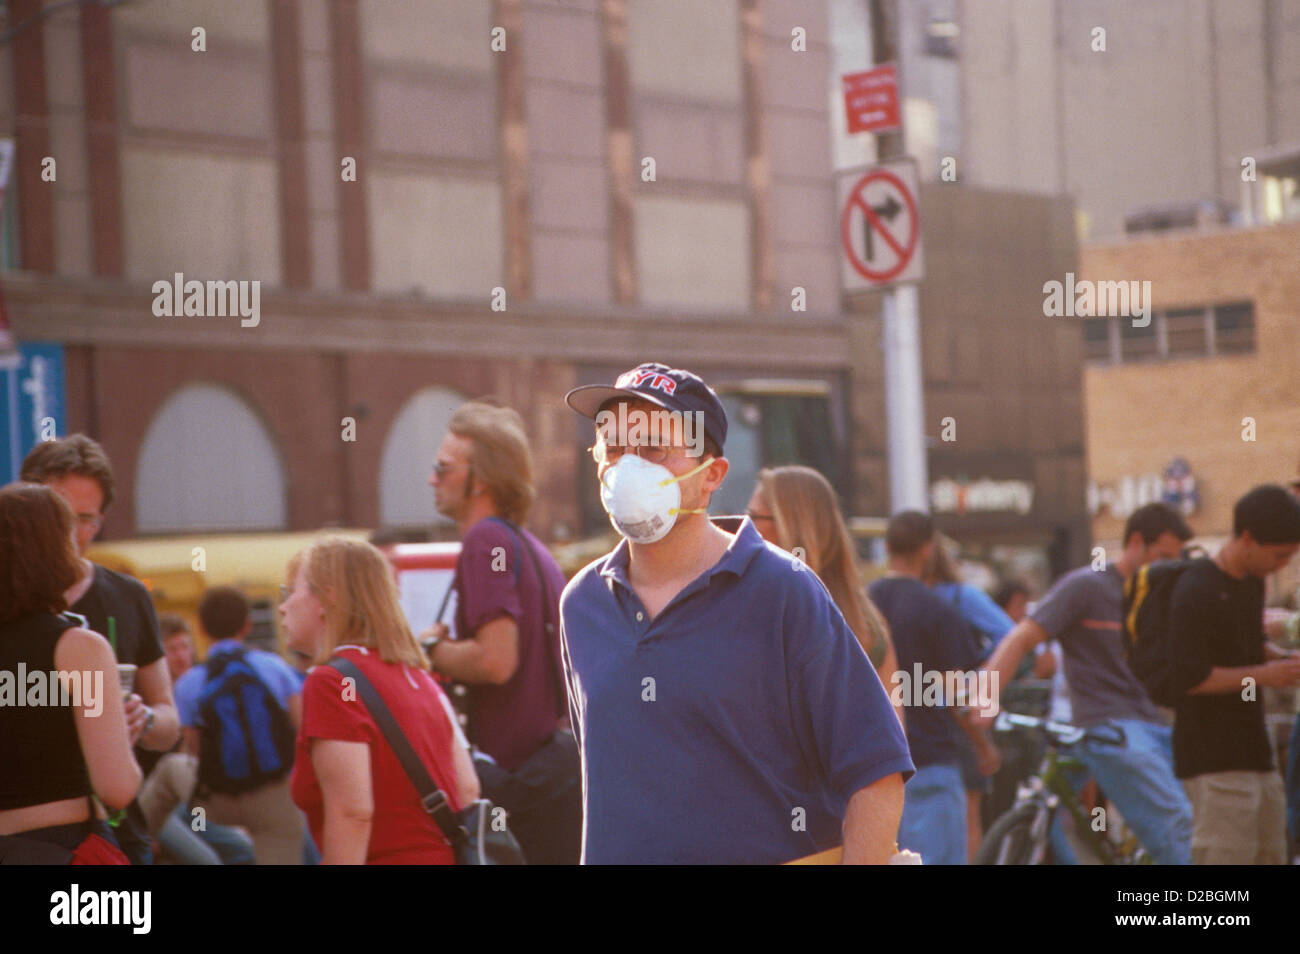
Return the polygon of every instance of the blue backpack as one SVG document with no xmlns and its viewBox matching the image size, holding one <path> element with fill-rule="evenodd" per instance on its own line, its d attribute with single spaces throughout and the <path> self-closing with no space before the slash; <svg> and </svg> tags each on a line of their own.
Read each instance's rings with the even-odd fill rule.
<svg viewBox="0 0 1300 954">
<path fill-rule="evenodd" d="M 198 778 L 200 791 L 227 794 L 239 794 L 255 790 L 284 777 L 293 768 L 295 733 L 288 714 L 252 667 L 246 647 L 237 647 L 211 654 L 205 664 L 206 676 L 197 707 L 201 721 Z"/>
</svg>

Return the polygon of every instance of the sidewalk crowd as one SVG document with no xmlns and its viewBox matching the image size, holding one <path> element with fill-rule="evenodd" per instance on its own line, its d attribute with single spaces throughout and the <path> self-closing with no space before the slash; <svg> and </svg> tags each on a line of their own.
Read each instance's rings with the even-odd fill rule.
<svg viewBox="0 0 1300 954">
<path fill-rule="evenodd" d="M 1235 503 L 1233 537 L 1212 556 L 1187 552 L 1192 532 L 1177 509 L 1152 502 L 1128 515 L 1120 552 L 1065 574 L 1037 601 L 1021 581 L 1004 580 L 995 597 L 962 580 L 953 548 L 925 512 L 897 512 L 886 527 L 887 572 L 867 587 L 834 488 L 817 470 L 791 465 L 761 471 L 743 517 L 710 517 L 709 501 L 727 477 L 727 415 L 716 393 L 696 374 L 653 362 L 567 394 L 568 406 L 590 420 L 599 497 L 621 542 L 568 580 L 544 544 L 524 527 L 537 491 L 525 420 L 512 409 L 471 401 L 453 414 L 428 478 L 437 511 L 454 521 L 460 541 L 453 616 L 416 633 L 404 618 L 389 560 L 372 544 L 326 536 L 295 555 L 286 568 L 279 611 L 288 658 L 254 647 L 251 604 L 237 587 L 212 587 L 202 595 L 196 634 L 181 616 L 157 613 L 145 586 L 84 557 L 115 495 L 112 468 L 101 447 L 83 434 L 37 444 L 23 464 L 21 482 L 0 489 L 0 863 L 453 864 L 462 856 L 465 821 L 479 805 L 493 828 L 504 818 L 528 864 L 783 863 L 831 852 L 845 863 L 966 864 L 977 856 L 994 779 L 1015 771 L 993 730 L 1008 688 L 1053 679 L 1053 717 L 1080 727 L 1117 731 L 1121 745 L 1082 739 L 1069 781 L 1084 805 L 1113 807 L 1157 864 L 1287 864 L 1300 813 L 1300 719 L 1287 766 L 1278 766 L 1266 727 L 1262 689 L 1300 686 L 1300 654 L 1265 624 L 1266 581 L 1300 550 L 1300 485 L 1260 484 Z M 1147 641 L 1144 602 L 1161 620 L 1152 655 L 1162 690 L 1134 662 L 1134 632 Z M 87 689 L 33 701 L 17 673 L 54 673 L 49 685 Z M 1059 812 L 1050 841 L 1056 863 L 1078 861 Z M 210 648 L 196 663 L 195 636 Z"/>
</svg>

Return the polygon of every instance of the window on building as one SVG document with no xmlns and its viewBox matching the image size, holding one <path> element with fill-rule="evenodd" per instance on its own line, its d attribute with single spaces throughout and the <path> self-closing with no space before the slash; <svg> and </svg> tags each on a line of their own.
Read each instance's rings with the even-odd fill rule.
<svg viewBox="0 0 1300 954">
<path fill-rule="evenodd" d="M 1251 150 L 1247 153 L 1257 165 L 1254 176 L 1244 178 L 1241 188 L 1241 201 L 1244 223 L 1250 225 L 1262 225 L 1300 220 L 1300 148 L 1293 143 L 1283 146 L 1266 147 Z"/>
<path fill-rule="evenodd" d="M 1213 309 L 1214 349 L 1216 354 L 1231 354 L 1255 351 L 1253 311 L 1253 304 L 1246 302 L 1218 306 Z"/>
<path fill-rule="evenodd" d="M 1152 319 L 1144 326 L 1135 325 L 1132 319 L 1122 319 L 1119 323 L 1119 331 L 1121 342 L 1121 362 L 1149 360 L 1160 357 L 1156 331 L 1155 315 Z"/>
<path fill-rule="evenodd" d="M 446 388 L 430 387 L 415 394 L 404 404 L 390 428 L 381 455 L 379 482 L 379 504 L 381 525 L 385 529 L 418 527 L 423 528 L 450 522 L 435 511 L 432 491 L 427 482 L 438 448 L 446 433 L 447 425 L 454 411 L 466 401 L 466 397 Z"/>
<path fill-rule="evenodd" d="M 15 270 L 20 267 L 19 248 L 17 177 L 11 159 L 8 184 L 0 180 L 0 255 L 0 269 Z M 3 29 L 5 3 L 0 0 L 0 30 Z"/>
<path fill-rule="evenodd" d="M 1208 352 L 1208 338 L 1206 320 L 1206 310 L 1202 308 L 1172 310 L 1157 318 L 1164 322 L 1167 356 L 1173 358 L 1205 356 Z"/>
<path fill-rule="evenodd" d="M 719 386 L 718 391 L 728 415 L 728 433 L 726 453 L 730 466 L 727 479 L 714 495 L 710 510 L 717 514 L 743 513 L 756 483 L 759 469 L 790 464 L 809 466 L 825 475 L 843 499 L 848 496 L 843 442 L 834 428 L 830 387 L 825 381 L 749 381 Z"/>
<path fill-rule="evenodd" d="M 959 35 L 959 26 L 953 17 L 932 15 L 927 23 L 924 39 L 924 53 L 929 56 L 950 59 L 956 59 L 958 55 L 957 43 Z"/>
<path fill-rule="evenodd" d="M 1177 309 L 1153 314 L 1151 323 L 1145 328 L 1134 326 L 1131 319 L 1103 317 L 1086 319 L 1082 322 L 1085 360 L 1095 364 L 1160 360 L 1175 360 L 1252 352 L 1256 349 L 1253 307 L 1252 302 L 1235 302 L 1215 306 Z"/>
<path fill-rule="evenodd" d="M 19 255 L 19 234 L 17 216 L 17 189 L 9 189 L 5 198 L 3 211 L 0 215 L 0 269 L 15 270 L 21 267 Z"/>
<path fill-rule="evenodd" d="M 181 388 L 167 399 L 154 416 L 140 448 L 135 479 L 136 532 L 144 533 L 217 530 L 278 530 L 287 528 L 287 500 L 285 471 L 276 442 L 256 411 L 234 391 L 221 385 L 197 384 Z"/>
<path fill-rule="evenodd" d="M 1300 156 L 1288 163 L 1280 164 L 1266 171 L 1261 170 L 1260 183 L 1264 220 L 1269 223 L 1278 223 L 1300 220 Z"/>
<path fill-rule="evenodd" d="M 626 45 L 629 78 L 636 95 L 652 94 L 690 101 L 738 104 L 742 99 L 739 0 L 631 0 L 626 7 Z"/>
<path fill-rule="evenodd" d="M 1083 320 L 1083 332 L 1085 360 L 1090 361 L 1108 362 L 1112 361 L 1111 337 L 1111 320 L 1106 317 L 1092 317 Z"/>
</svg>

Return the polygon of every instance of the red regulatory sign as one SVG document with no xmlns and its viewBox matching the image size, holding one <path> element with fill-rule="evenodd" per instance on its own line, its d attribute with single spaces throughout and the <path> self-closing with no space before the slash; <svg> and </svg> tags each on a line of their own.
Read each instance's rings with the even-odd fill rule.
<svg viewBox="0 0 1300 954">
<path fill-rule="evenodd" d="M 882 167 L 867 173 L 854 186 L 845 202 L 841 218 L 841 239 L 849 264 L 859 274 L 872 282 L 887 282 L 899 276 L 908 266 L 916 252 L 919 235 L 919 220 L 914 196 L 900 177 Z M 902 212 L 908 213 L 903 221 L 896 221 Z"/>
<path fill-rule="evenodd" d="M 899 128 L 901 124 L 900 118 L 896 67 L 892 64 L 886 64 L 870 70 L 842 75 L 842 82 L 847 121 L 848 133 L 873 132 Z"/>
</svg>

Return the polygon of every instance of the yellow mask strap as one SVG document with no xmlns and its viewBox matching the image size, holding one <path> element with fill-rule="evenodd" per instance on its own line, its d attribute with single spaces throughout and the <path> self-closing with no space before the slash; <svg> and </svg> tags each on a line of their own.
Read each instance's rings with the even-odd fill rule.
<svg viewBox="0 0 1300 954">
<path fill-rule="evenodd" d="M 677 476 L 673 476 L 660 482 L 659 486 L 666 486 L 672 483 L 686 479 L 696 474 L 713 462 L 714 458 L 709 455 L 701 464 L 684 474 Z M 689 511 L 680 511 L 683 512 L 691 512 Z"/>
</svg>

